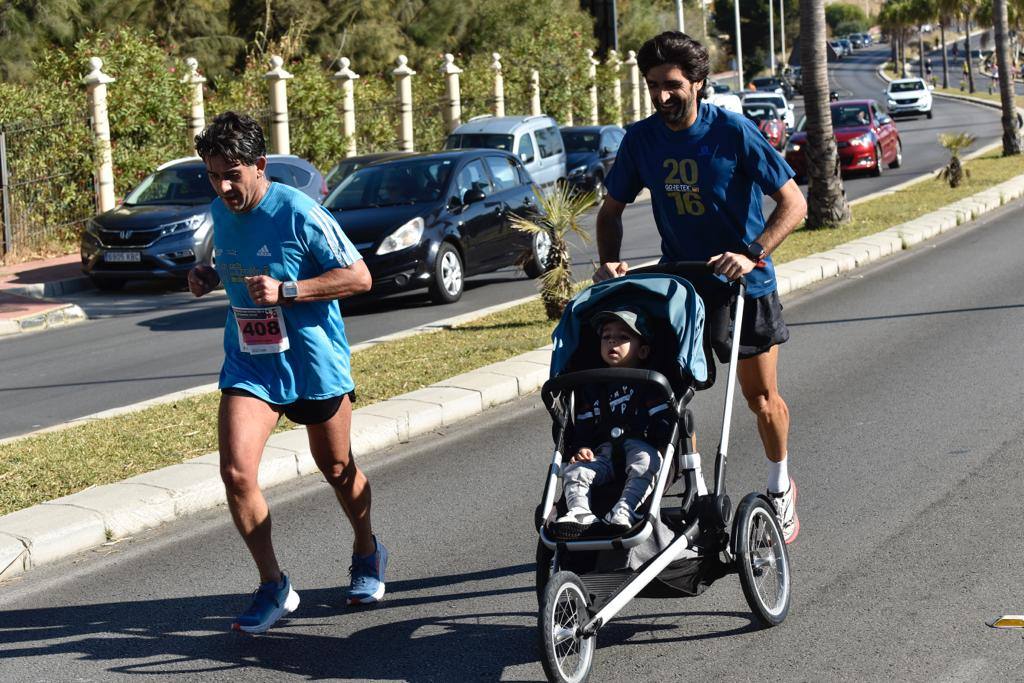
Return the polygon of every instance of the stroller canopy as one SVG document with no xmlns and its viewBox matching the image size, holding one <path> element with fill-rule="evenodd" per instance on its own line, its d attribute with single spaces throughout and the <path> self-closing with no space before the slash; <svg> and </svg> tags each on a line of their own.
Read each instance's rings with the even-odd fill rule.
<svg viewBox="0 0 1024 683">
<path fill-rule="evenodd" d="M 605 281 L 589 287 L 569 303 L 552 335 L 553 349 L 550 375 L 554 377 L 568 371 L 584 369 L 572 366 L 574 357 L 585 337 L 597 338 L 590 324 L 592 316 L 602 311 L 626 308 L 643 311 L 650 320 L 663 321 L 668 325 L 659 327 L 672 332 L 663 334 L 651 333 L 657 338 L 650 340 L 656 351 L 672 350 L 677 366 L 699 383 L 708 380 L 708 365 L 703 346 L 704 326 L 704 304 L 689 281 L 678 276 L 652 273 L 630 275 Z"/>
</svg>

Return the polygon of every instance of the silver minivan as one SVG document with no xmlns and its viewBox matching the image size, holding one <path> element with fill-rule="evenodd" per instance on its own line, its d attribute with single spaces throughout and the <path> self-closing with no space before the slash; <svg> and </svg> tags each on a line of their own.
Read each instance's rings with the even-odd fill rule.
<svg viewBox="0 0 1024 683">
<path fill-rule="evenodd" d="M 493 148 L 510 152 L 519 158 L 535 183 L 546 193 L 550 193 L 560 182 L 564 182 L 567 176 L 565 148 L 557 122 L 551 117 L 546 115 L 497 117 L 485 115 L 473 118 L 458 127 L 446 140 L 445 149 L 474 148 Z"/>
</svg>

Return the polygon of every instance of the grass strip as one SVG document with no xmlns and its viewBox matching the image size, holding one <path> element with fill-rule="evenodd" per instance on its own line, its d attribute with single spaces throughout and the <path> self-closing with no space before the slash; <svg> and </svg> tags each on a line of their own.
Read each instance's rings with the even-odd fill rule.
<svg viewBox="0 0 1024 683">
<path fill-rule="evenodd" d="M 0 515 L 92 487 L 107 484 L 217 450 L 216 422 L 219 394 L 215 392 L 59 431 L 45 433 L 0 445 Z M 541 302 L 533 301 L 451 329 L 431 332 L 373 346 L 353 355 L 353 373 L 357 381 L 360 406 L 381 401 L 547 344 L 554 324 L 546 320 Z M 797 229 L 774 255 L 779 263 L 816 253 L 898 224 L 1009 179 L 1021 172 L 1020 158 L 1002 158 L 994 153 L 968 162 L 972 175 L 961 187 L 954 190 L 941 181 L 926 181 L 856 206 L 853 221 L 839 228 L 815 230 Z M 277 431 L 296 427 L 284 419 Z"/>
</svg>

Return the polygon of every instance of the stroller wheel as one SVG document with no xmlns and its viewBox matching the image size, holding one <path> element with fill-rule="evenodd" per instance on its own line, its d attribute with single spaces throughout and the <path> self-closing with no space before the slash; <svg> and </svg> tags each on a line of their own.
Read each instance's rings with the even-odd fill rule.
<svg viewBox="0 0 1024 683">
<path fill-rule="evenodd" d="M 587 592 L 580 578 L 571 572 L 562 571 L 555 574 L 548 583 L 540 612 L 538 623 L 543 666 L 549 680 L 564 683 L 579 683 L 588 679 L 596 646 L 596 635 L 584 636 L 580 631 L 589 619 Z"/>
<path fill-rule="evenodd" d="M 757 620 L 764 628 L 781 624 L 788 612 L 791 595 L 791 576 L 787 550 L 779 523 L 771 505 L 757 493 L 750 493 L 742 500 L 737 510 L 734 531 L 735 552 L 737 568 L 745 597 Z"/>
</svg>

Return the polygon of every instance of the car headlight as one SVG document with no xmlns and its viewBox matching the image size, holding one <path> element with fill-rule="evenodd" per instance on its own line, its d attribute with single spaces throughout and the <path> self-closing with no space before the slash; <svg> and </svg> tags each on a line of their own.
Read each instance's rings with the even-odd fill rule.
<svg viewBox="0 0 1024 683">
<path fill-rule="evenodd" d="M 85 232 L 97 238 L 99 237 L 99 233 L 100 227 L 94 219 L 88 219 L 86 223 Z"/>
<path fill-rule="evenodd" d="M 850 140 L 849 145 L 857 147 L 865 147 L 872 146 L 874 141 L 871 135 L 867 133 Z"/>
<path fill-rule="evenodd" d="M 786 146 L 786 152 L 797 152 L 801 150 L 801 144 L 794 142 L 789 142 Z"/>
<path fill-rule="evenodd" d="M 201 214 L 191 216 L 184 220 L 164 225 L 161 230 L 161 237 L 181 233 L 191 232 L 197 229 L 204 220 L 204 216 Z"/>
<path fill-rule="evenodd" d="M 576 176 L 581 175 L 585 173 L 587 169 L 587 165 L 583 165 L 574 168 L 570 170 L 568 175 L 572 176 Z"/>
<path fill-rule="evenodd" d="M 401 226 L 386 238 L 385 238 L 376 252 L 377 256 L 386 254 L 417 245 L 420 241 L 425 227 L 425 223 L 422 217 L 416 217 Z"/>
<path fill-rule="evenodd" d="M 892 107 L 897 106 L 897 102 L 893 99 L 889 99 L 887 102 L 887 107 Z"/>
</svg>

